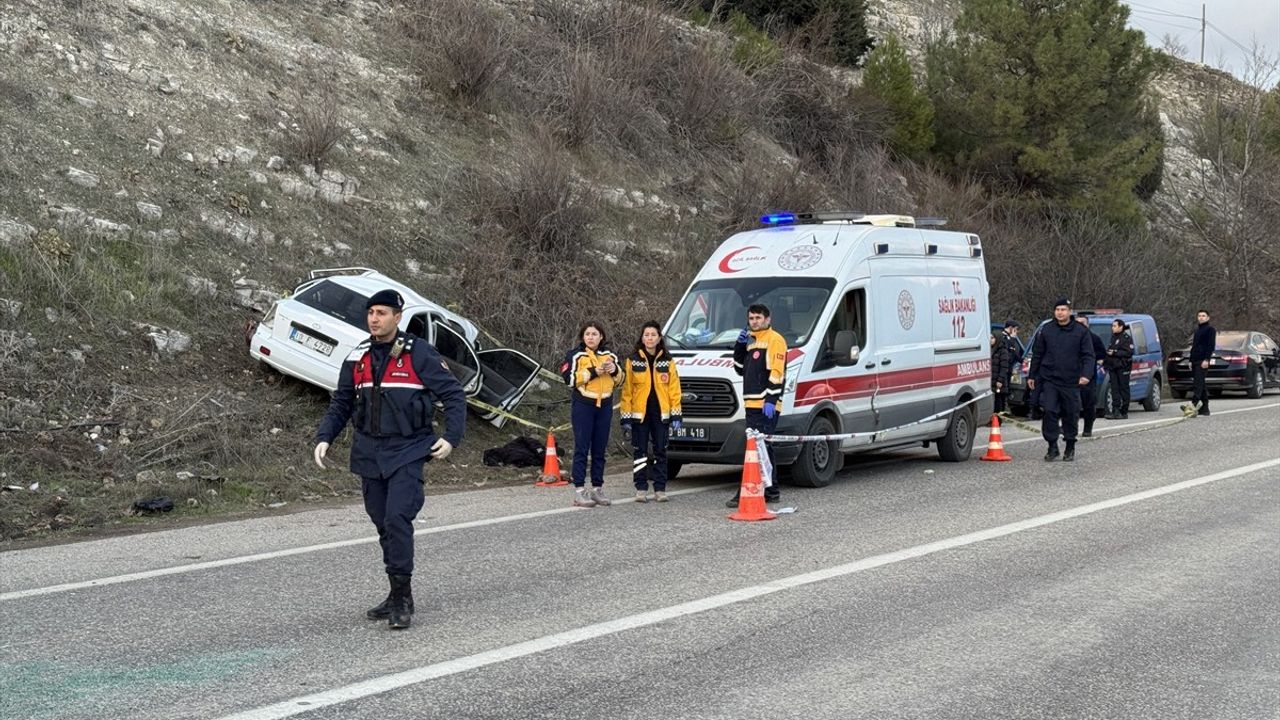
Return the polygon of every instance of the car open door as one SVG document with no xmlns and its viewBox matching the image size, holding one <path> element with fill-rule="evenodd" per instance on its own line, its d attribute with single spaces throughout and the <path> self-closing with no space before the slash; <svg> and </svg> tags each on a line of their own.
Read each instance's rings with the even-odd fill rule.
<svg viewBox="0 0 1280 720">
<path fill-rule="evenodd" d="M 468 397 L 475 397 L 481 390 L 481 371 L 479 359 L 470 344 L 455 330 L 441 320 L 434 318 L 432 324 L 434 332 L 433 344 L 463 388 Z"/>
<path fill-rule="evenodd" d="M 478 355 L 482 376 L 481 388 L 477 400 L 509 412 L 520 402 L 542 366 L 523 353 L 506 347 L 479 351 Z M 507 418 L 491 411 L 484 411 L 481 416 L 497 427 L 502 427 Z"/>
</svg>

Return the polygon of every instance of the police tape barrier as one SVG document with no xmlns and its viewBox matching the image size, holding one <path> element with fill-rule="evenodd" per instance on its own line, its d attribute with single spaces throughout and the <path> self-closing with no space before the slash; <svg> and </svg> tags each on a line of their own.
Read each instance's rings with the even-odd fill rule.
<svg viewBox="0 0 1280 720">
<path fill-rule="evenodd" d="M 520 417 L 509 412 L 473 398 L 468 398 L 467 403 L 473 407 L 494 414 L 499 415 L 523 425 L 551 433 L 561 431 L 570 428 L 572 424 L 568 423 L 555 426 L 545 426 Z"/>
<path fill-rule="evenodd" d="M 990 390 L 949 409 L 912 422 L 891 428 L 887 428 L 874 431 L 817 435 L 789 435 L 765 434 L 751 429 L 747 429 L 747 435 L 771 442 L 823 442 L 856 438 L 872 438 L 873 443 L 882 435 L 939 419 L 992 395 Z"/>
</svg>

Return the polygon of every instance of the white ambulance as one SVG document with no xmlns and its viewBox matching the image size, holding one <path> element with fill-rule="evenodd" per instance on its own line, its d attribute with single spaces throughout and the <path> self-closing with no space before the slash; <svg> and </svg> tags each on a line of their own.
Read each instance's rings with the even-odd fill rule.
<svg viewBox="0 0 1280 720">
<path fill-rule="evenodd" d="M 775 464 L 790 468 L 790 483 L 810 487 L 826 486 L 841 466 L 844 453 L 914 444 L 936 444 L 942 460 L 957 462 L 969 458 L 976 427 L 990 417 L 993 404 L 989 396 L 923 424 L 917 421 L 967 403 L 990 389 L 990 364 L 988 288 L 979 236 L 935 229 L 942 221 L 843 212 L 779 213 L 763 217 L 761 228 L 732 235 L 708 258 L 665 327 L 667 346 L 679 365 L 683 393 L 683 427 L 671 434 L 668 463 L 673 476 L 684 463 L 741 464 L 746 442 L 741 378 L 733 370 L 732 349 L 751 304 L 762 303 L 771 310 L 772 327 L 784 337 L 789 348 L 777 435 L 875 434 L 841 440 L 771 443 Z"/>
</svg>

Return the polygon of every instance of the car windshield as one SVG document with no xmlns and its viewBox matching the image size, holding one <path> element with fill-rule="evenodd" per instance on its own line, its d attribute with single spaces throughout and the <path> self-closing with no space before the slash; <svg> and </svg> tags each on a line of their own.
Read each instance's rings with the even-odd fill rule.
<svg viewBox="0 0 1280 720">
<path fill-rule="evenodd" d="M 808 341 L 835 285 L 834 278 L 735 278 L 711 280 L 695 283 L 668 325 L 665 335 L 678 346 L 689 349 L 710 348 L 732 348 L 740 331 L 746 326 L 747 307 L 753 304 L 762 304 L 770 309 L 771 326 L 785 338 L 789 347 L 801 346 Z"/>
<path fill-rule="evenodd" d="M 366 308 L 365 304 L 369 297 L 328 280 L 324 280 L 298 294 L 294 299 L 307 306 L 315 309 L 361 330 L 367 330 Z"/>
</svg>

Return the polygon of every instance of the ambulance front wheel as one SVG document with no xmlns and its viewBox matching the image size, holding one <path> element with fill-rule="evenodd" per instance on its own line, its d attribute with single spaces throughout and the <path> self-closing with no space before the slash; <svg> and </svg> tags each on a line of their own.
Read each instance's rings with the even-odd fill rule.
<svg viewBox="0 0 1280 720">
<path fill-rule="evenodd" d="M 824 487 L 830 484 L 843 458 L 839 451 L 838 440 L 824 442 L 805 442 L 797 459 L 790 467 L 790 484 L 803 487 Z M 825 416 L 819 415 L 810 424 L 805 435 L 826 435 L 835 434 L 835 429 L 830 419 Z"/>
<path fill-rule="evenodd" d="M 948 462 L 961 462 L 967 460 L 970 456 L 976 429 L 973 418 L 973 409 L 971 405 L 955 411 L 952 415 L 945 435 L 937 441 L 938 452 L 942 460 Z"/>
</svg>

